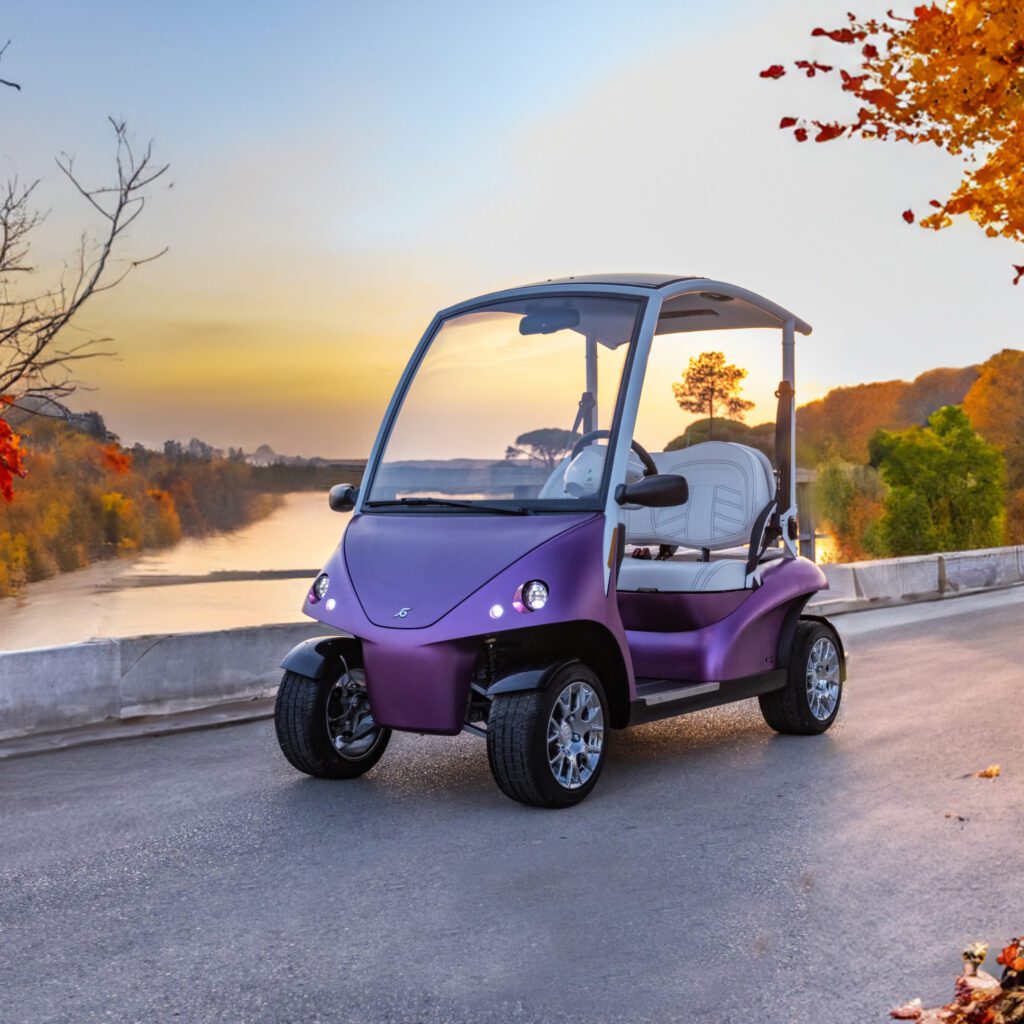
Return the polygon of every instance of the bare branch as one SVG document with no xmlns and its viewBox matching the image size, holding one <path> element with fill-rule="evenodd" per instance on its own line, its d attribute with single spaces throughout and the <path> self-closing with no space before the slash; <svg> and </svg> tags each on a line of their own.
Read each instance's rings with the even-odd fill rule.
<svg viewBox="0 0 1024 1024">
<path fill-rule="evenodd" d="M 0 78 L 0 85 L 8 86 L 16 90 L 21 91 L 21 85 L 13 81 Z M 0 49 L 0 59 L 1 61 L 4 54 L 10 45 L 11 40 L 9 38 Z"/>
<path fill-rule="evenodd" d="M 30 292 L 25 285 L 37 271 L 29 259 L 31 234 L 44 217 L 30 206 L 36 182 L 24 186 L 15 179 L 0 187 L 0 395 L 66 397 L 82 384 L 70 374 L 72 364 L 115 353 L 106 347 L 110 339 L 91 336 L 72 321 L 92 297 L 117 287 L 132 271 L 161 257 L 167 249 L 136 259 L 118 255 L 123 237 L 145 208 L 149 187 L 167 171 L 168 165 L 153 165 L 151 142 L 138 154 L 132 146 L 125 122 L 109 118 L 115 137 L 115 181 L 95 186 L 86 185 L 76 171 L 74 158 L 64 152 L 55 162 L 76 191 L 102 219 L 103 228 L 94 239 L 85 233 L 56 283 Z M 84 332 L 87 336 L 68 346 L 62 340 L 66 331 Z"/>
</svg>

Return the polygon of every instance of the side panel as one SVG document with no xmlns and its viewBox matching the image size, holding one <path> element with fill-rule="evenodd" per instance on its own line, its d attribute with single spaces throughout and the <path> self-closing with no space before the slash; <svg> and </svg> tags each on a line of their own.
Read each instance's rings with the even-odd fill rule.
<svg viewBox="0 0 1024 1024">
<path fill-rule="evenodd" d="M 626 631 L 635 677 L 696 682 L 733 680 L 778 668 L 780 636 L 792 603 L 804 595 L 813 593 L 828 585 L 819 567 L 805 559 L 795 558 L 774 564 L 764 570 L 762 584 L 729 615 L 705 627 L 684 632 Z"/>
</svg>

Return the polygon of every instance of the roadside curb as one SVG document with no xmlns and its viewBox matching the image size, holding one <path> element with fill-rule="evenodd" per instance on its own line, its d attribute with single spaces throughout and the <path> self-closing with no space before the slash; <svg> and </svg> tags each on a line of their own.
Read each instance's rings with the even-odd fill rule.
<svg viewBox="0 0 1024 1024">
<path fill-rule="evenodd" d="M 0 742 L 0 761 L 122 740 L 161 736 L 179 732 L 207 730 L 271 718 L 274 712 L 274 697 L 227 702 L 191 711 L 143 716 L 136 719 L 111 720 L 94 725 L 55 732 L 33 734 Z"/>
</svg>

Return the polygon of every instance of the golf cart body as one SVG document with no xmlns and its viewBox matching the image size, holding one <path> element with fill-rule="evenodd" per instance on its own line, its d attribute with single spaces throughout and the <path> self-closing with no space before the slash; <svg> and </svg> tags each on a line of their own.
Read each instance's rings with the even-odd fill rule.
<svg viewBox="0 0 1024 1024">
<path fill-rule="evenodd" d="M 626 274 L 563 279 L 483 296 L 438 312 L 412 356 L 387 410 L 359 490 L 342 484 L 332 491 L 332 508 L 354 511 L 341 542 L 306 597 L 303 612 L 342 633 L 301 643 L 282 663 L 295 677 L 322 682 L 358 668 L 364 712 L 355 737 L 369 728 L 443 734 L 494 732 L 495 706 L 512 695 L 543 692 L 578 665 L 600 678 L 602 723 L 615 728 L 785 689 L 806 602 L 828 584 L 819 567 L 797 554 L 794 337 L 812 329 L 795 315 L 746 289 L 702 278 Z M 779 331 L 782 353 L 774 463 L 759 449 L 713 440 L 675 451 L 648 453 L 633 437 L 648 358 L 656 335 L 752 328 Z M 839 635 L 821 620 L 818 631 L 828 638 L 829 679 L 813 685 L 829 697 L 826 729 L 834 717 L 845 667 Z M 537 430 L 520 436 L 503 457 L 489 438 L 511 440 L 538 417 L 557 415 L 570 430 Z M 562 803 L 574 802 L 585 789 L 577 771 Z M 570 446 L 543 448 L 548 434 L 568 434 Z M 508 794 L 538 804 L 503 784 L 487 737 L 496 778 Z M 562 720 L 552 711 L 552 737 Z M 680 360 L 694 353 L 680 344 Z"/>
</svg>

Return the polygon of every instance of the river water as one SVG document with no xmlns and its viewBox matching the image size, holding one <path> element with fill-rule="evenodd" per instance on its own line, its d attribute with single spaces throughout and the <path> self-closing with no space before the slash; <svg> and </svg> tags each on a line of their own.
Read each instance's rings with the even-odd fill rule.
<svg viewBox="0 0 1024 1024">
<path fill-rule="evenodd" d="M 308 585 L 339 541 L 348 517 L 330 512 L 325 493 L 304 492 L 285 495 L 281 507 L 264 519 L 239 530 L 200 539 L 186 539 L 170 549 L 95 564 L 87 568 L 30 585 L 16 598 L 0 600 L 0 651 L 76 642 L 93 638 L 211 630 L 306 620 L 300 611 Z M 280 570 L 308 572 L 304 578 L 193 582 L 195 578 L 222 571 L 255 573 Z M 141 582 L 156 583 L 155 576 L 165 585 L 137 586 Z M 182 577 L 191 577 L 191 582 L 173 582 Z"/>
<path fill-rule="evenodd" d="M 199 539 L 187 539 L 170 549 L 98 563 L 88 568 L 29 585 L 17 598 L 0 600 L 0 651 L 76 642 L 91 638 L 209 630 L 305 620 L 299 611 L 310 579 L 327 559 L 340 537 L 347 518 L 329 511 L 326 493 L 305 492 L 286 495 L 280 508 L 266 518 L 236 531 Z M 175 578 L 203 576 L 217 571 L 256 572 L 271 570 L 309 570 L 309 578 L 206 582 L 171 583 Z M 169 585 L 136 586 L 140 577 L 163 577 Z"/>
</svg>

